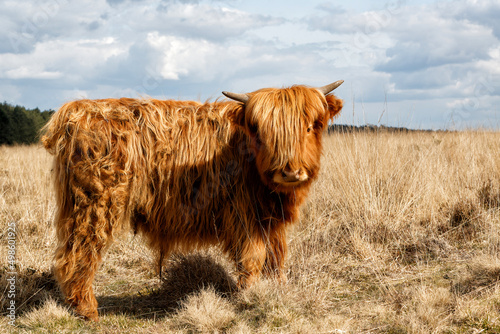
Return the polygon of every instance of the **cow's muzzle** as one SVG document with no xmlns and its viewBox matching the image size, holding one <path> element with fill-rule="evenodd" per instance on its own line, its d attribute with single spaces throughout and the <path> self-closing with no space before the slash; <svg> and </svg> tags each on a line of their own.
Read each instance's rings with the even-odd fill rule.
<svg viewBox="0 0 500 334">
<path fill-rule="evenodd" d="M 293 186 L 300 184 L 308 179 L 308 175 L 303 169 L 291 170 L 288 168 L 283 170 L 274 172 L 273 179 L 274 182 L 282 185 Z"/>
</svg>

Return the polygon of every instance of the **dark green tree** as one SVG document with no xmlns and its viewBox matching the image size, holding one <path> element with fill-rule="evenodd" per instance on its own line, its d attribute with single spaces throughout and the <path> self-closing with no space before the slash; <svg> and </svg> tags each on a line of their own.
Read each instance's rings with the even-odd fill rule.
<svg viewBox="0 0 500 334">
<path fill-rule="evenodd" d="M 27 109 L 21 106 L 13 106 L 5 102 L 0 105 L 0 145 L 5 144 L 9 145 L 16 144 L 29 144 L 37 142 L 39 139 L 39 134 L 41 129 L 50 118 L 53 113 L 51 110 L 41 112 L 38 108 L 32 109 Z"/>
<path fill-rule="evenodd" d="M 14 141 L 12 127 L 10 123 L 10 119 L 8 111 L 4 106 L 5 105 L 0 105 L 0 145 L 4 144 L 8 144 L 9 145 L 13 144 L 13 139 Z"/>
</svg>

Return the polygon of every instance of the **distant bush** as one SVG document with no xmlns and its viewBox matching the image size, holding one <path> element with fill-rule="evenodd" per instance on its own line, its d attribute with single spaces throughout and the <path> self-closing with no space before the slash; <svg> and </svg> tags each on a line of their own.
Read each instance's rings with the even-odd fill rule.
<svg viewBox="0 0 500 334">
<path fill-rule="evenodd" d="M 37 108 L 33 109 L 27 109 L 21 106 L 14 106 L 4 102 L 0 106 L 0 145 L 5 144 L 9 145 L 16 144 L 29 144 L 37 142 L 39 139 L 39 131 L 46 123 L 54 112 L 53 110 L 41 111 Z"/>
</svg>

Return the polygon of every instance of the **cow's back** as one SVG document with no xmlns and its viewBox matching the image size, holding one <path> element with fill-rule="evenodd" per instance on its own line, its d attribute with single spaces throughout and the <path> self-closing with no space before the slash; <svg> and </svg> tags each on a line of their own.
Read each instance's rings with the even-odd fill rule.
<svg viewBox="0 0 500 334">
<path fill-rule="evenodd" d="M 46 133 L 42 140 L 44 145 L 55 157 L 56 189 L 61 207 L 74 205 L 75 192 L 82 190 L 83 201 L 92 201 L 92 197 L 99 197 L 105 189 L 115 189 L 111 195 L 123 213 L 122 218 L 138 216 L 137 227 L 144 230 L 154 229 L 159 234 L 159 225 L 168 234 L 184 235 L 200 234 L 192 229 L 206 232 L 211 230 L 213 216 L 206 213 L 213 212 L 221 216 L 228 215 L 217 206 L 230 196 L 229 191 L 236 184 L 241 182 L 241 155 L 234 142 L 244 138 L 241 134 L 237 135 L 224 114 L 225 110 L 231 103 L 201 103 L 190 101 L 123 99 L 81 100 L 68 103 L 61 107 L 46 126 Z"/>
</svg>

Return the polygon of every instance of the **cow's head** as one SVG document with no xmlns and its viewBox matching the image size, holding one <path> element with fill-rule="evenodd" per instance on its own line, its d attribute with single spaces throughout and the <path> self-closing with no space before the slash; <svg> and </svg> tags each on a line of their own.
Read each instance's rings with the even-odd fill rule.
<svg viewBox="0 0 500 334">
<path fill-rule="evenodd" d="M 294 86 L 282 89 L 274 89 L 268 88 L 245 94 L 239 94 L 223 92 L 225 96 L 242 103 L 240 108 L 234 109 L 229 115 L 232 122 L 246 133 L 251 140 L 251 146 L 256 158 L 256 165 L 263 182 L 278 192 L 288 192 L 307 185 L 318 175 L 322 145 L 322 133 L 329 121 L 339 113 L 343 105 L 342 101 L 329 93 L 342 84 L 342 80 L 320 88 L 314 88 L 303 86 Z"/>
</svg>

